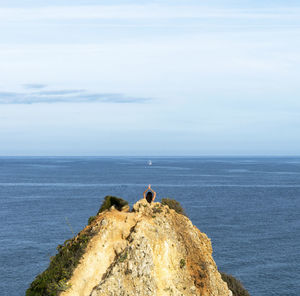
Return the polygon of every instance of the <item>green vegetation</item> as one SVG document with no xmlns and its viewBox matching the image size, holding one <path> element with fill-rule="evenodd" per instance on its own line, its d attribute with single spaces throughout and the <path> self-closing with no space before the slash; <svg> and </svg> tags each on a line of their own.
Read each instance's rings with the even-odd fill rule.
<svg viewBox="0 0 300 296">
<path fill-rule="evenodd" d="M 183 259 L 181 259 L 180 262 L 180 268 L 182 269 L 186 264 L 185 260 Z"/>
<path fill-rule="evenodd" d="M 83 234 L 79 234 L 76 238 L 66 240 L 63 245 L 58 245 L 57 250 L 58 252 L 55 256 L 51 257 L 49 267 L 42 273 L 38 275 L 27 290 L 26 292 L 26 296 L 57 296 L 62 291 L 64 291 L 69 288 L 68 282 L 72 275 L 81 258 L 84 253 L 89 241 L 94 234 L 91 229 L 87 229 Z M 102 204 L 98 214 L 113 206 L 120 211 L 123 206 L 128 205 L 128 202 L 120 198 L 112 196 L 106 196 Z M 89 226 L 96 217 L 97 216 L 91 216 L 88 221 Z M 67 222 L 69 226 L 68 220 Z"/>
<path fill-rule="evenodd" d="M 127 258 L 127 254 L 128 256 L 127 251 L 127 249 L 125 252 L 121 254 L 119 258 L 119 262 L 124 262 Z"/>
<path fill-rule="evenodd" d="M 88 221 L 88 225 L 89 225 L 95 220 L 96 216 L 92 216 L 90 217 L 89 217 Z"/>
<path fill-rule="evenodd" d="M 118 210 L 120 211 L 121 210 L 123 206 L 128 205 L 128 202 L 120 198 L 113 196 L 106 196 L 97 214 L 98 214 L 104 211 L 109 209 L 112 205 L 113 206 Z"/>
<path fill-rule="evenodd" d="M 76 238 L 69 240 L 65 241 L 64 245 L 58 245 L 57 249 L 59 253 L 52 257 L 51 257 L 49 266 L 43 273 L 39 274 L 36 278 L 31 284 L 26 292 L 26 296 L 56 296 L 60 292 L 65 290 L 69 288 L 67 281 L 70 279 L 75 268 L 78 264 L 83 253 L 89 241 L 93 235 L 92 231 L 86 231 L 85 233 L 80 235 Z"/>
<path fill-rule="evenodd" d="M 242 283 L 231 275 L 225 274 L 227 273 L 220 272 L 223 282 L 224 280 L 227 284 L 229 289 L 232 291 L 233 295 L 234 296 L 250 296 L 250 295 L 247 290 L 243 287 Z"/>
<path fill-rule="evenodd" d="M 161 213 L 162 211 L 162 209 L 160 205 L 158 204 L 157 204 L 153 207 L 153 211 L 152 209 L 153 213 Z"/>
<path fill-rule="evenodd" d="M 177 213 L 187 216 L 184 210 L 179 202 L 174 199 L 166 198 L 162 198 L 162 202 L 160 202 L 164 205 L 168 205 L 170 209 L 172 209 L 176 211 Z"/>
</svg>

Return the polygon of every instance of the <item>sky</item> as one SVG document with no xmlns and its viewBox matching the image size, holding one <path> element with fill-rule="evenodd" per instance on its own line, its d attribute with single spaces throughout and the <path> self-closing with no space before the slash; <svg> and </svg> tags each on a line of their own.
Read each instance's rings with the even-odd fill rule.
<svg viewBox="0 0 300 296">
<path fill-rule="evenodd" d="M 150 156 L 229 155 L 300 155 L 300 2 L 287 0 L 216 1 L 212 0 L 135 1 L 23 0 L 0 1 L 0 155 L 60 155 L 64 156 L 81 155 L 115 156 L 120 155 Z"/>
</svg>

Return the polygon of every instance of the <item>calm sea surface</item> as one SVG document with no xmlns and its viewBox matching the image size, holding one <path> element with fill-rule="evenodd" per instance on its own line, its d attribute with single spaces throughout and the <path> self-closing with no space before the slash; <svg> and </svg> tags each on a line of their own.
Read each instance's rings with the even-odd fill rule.
<svg viewBox="0 0 300 296">
<path fill-rule="evenodd" d="M 147 166 L 148 158 L 107 158 L 89 157 L 65 158 L 61 157 L 35 158 L 7 158 L 1 157 L 0 165 L 0 294 L 4 296 L 15 296 L 24 295 L 25 291 L 36 275 L 48 266 L 50 256 L 55 254 L 56 246 L 80 231 L 87 223 L 89 216 L 95 215 L 105 195 L 116 195 L 128 200 L 131 205 L 141 197 L 146 185 L 151 183 L 154 190 L 158 191 L 158 200 L 163 197 L 172 197 L 181 202 L 192 222 L 211 238 L 214 252 L 213 256 L 220 270 L 232 274 L 241 280 L 252 295 L 279 295 L 300 296 L 300 158 L 151 158 L 153 165 Z"/>
</svg>

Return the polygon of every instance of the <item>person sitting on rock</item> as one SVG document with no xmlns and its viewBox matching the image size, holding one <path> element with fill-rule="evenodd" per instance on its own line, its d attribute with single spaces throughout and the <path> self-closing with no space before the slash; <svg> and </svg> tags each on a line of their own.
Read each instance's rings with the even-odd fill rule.
<svg viewBox="0 0 300 296">
<path fill-rule="evenodd" d="M 156 192 L 151 188 L 151 184 L 149 184 L 147 189 L 144 191 L 143 196 L 144 194 L 144 199 L 146 199 L 148 203 L 149 203 L 153 202 L 156 196 Z M 147 195 L 146 193 L 147 191 Z"/>
</svg>

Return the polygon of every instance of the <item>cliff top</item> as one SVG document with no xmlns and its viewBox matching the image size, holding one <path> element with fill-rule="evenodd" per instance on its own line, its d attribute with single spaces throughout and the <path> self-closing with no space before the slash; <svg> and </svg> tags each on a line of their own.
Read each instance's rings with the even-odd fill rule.
<svg viewBox="0 0 300 296">
<path fill-rule="evenodd" d="M 217 295 L 221 296 L 233 295 L 223 280 L 212 257 L 212 248 L 211 243 L 207 236 L 196 227 L 192 223 L 187 217 L 158 202 L 148 203 L 144 198 L 133 205 L 133 210 L 129 212 L 129 206 L 124 205 L 120 211 L 113 207 L 100 213 L 74 238 L 58 248 L 59 252 L 51 262 L 49 268 L 32 283 L 26 295 L 58 295 L 65 296 L 144 295 Z M 60 274 L 59 278 L 52 280 L 49 271 L 56 267 L 54 275 Z M 44 288 L 44 292 L 39 294 L 44 278 L 48 278 L 48 284 Z"/>
</svg>

